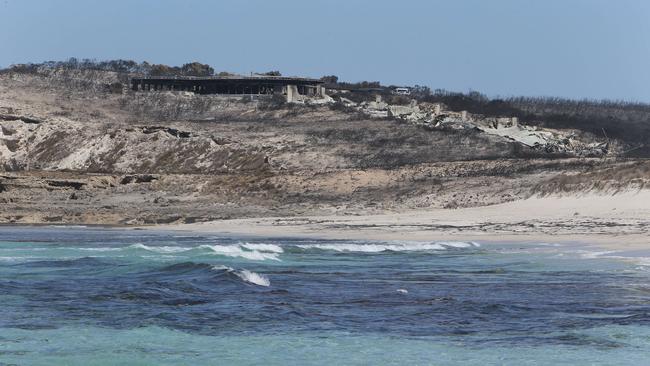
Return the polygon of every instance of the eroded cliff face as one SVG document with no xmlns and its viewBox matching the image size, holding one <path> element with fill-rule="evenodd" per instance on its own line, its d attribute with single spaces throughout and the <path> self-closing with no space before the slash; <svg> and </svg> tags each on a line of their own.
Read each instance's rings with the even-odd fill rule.
<svg viewBox="0 0 650 366">
<path fill-rule="evenodd" d="M 0 165 L 7 171 L 41 170 L 50 171 L 71 171 L 93 173 L 197 173 L 212 174 L 233 171 L 260 170 L 266 169 L 268 160 L 263 147 L 252 146 L 206 133 L 194 133 L 164 126 L 103 126 L 94 124 L 89 126 L 62 118 L 44 120 L 39 123 L 26 123 L 20 119 L 9 121 L 2 121 L 0 132 Z"/>
<path fill-rule="evenodd" d="M 549 191 L 585 190 L 600 171 L 625 171 L 625 182 L 611 182 L 593 189 L 626 189 L 630 183 L 646 185 L 649 169 L 632 165 L 648 163 L 597 159 L 578 159 L 555 152 L 542 151 L 497 134 L 489 134 L 476 128 L 460 129 L 436 128 L 395 118 L 376 118 L 327 105 L 282 105 L 272 101 L 194 95 L 180 92 L 134 93 L 109 87 L 122 80 L 116 74 L 89 75 L 74 73 L 61 75 L 0 75 L 0 222 L 141 224 L 169 222 L 190 222 L 239 217 L 374 213 L 414 209 L 467 207 L 506 202 Z"/>
</svg>

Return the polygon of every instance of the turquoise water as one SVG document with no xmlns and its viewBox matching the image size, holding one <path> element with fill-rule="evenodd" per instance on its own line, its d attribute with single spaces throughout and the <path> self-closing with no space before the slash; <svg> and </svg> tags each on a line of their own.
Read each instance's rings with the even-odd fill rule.
<svg viewBox="0 0 650 366">
<path fill-rule="evenodd" d="M 379 242 L 244 238 L 143 231 L 73 227 L 64 228 L 2 227 L 0 237 L 0 365 L 331 365 L 528 365 L 568 364 L 646 365 L 650 357 L 650 273 L 644 253 L 599 252 L 579 244 L 553 243 L 396 242 Z"/>
</svg>

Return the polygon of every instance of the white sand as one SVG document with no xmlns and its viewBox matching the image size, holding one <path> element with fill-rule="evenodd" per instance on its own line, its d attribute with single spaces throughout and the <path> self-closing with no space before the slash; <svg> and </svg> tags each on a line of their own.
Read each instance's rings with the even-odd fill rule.
<svg viewBox="0 0 650 366">
<path fill-rule="evenodd" d="M 620 250 L 629 249 L 650 249 L 650 190 L 607 195 L 590 194 L 582 196 L 534 198 L 496 205 L 471 208 L 425 210 L 364 216 L 334 216 L 266 218 L 227 220 L 203 223 L 178 225 L 164 225 L 159 228 L 224 234 L 275 237 L 304 237 L 338 239 L 407 240 L 424 241 L 446 239 L 492 241 L 576 241 Z"/>
</svg>

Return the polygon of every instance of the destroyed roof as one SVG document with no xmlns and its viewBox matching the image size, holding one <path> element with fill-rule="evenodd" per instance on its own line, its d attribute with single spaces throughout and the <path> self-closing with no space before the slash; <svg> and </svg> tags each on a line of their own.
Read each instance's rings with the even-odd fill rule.
<svg viewBox="0 0 650 366">
<path fill-rule="evenodd" d="M 226 76 L 143 76 L 135 77 L 132 79 L 151 80 L 213 80 L 236 81 L 260 81 L 283 82 L 309 83 L 312 84 L 321 84 L 324 82 L 317 79 L 302 77 L 276 76 L 262 75 L 245 76 L 239 75 L 228 75 Z"/>
</svg>

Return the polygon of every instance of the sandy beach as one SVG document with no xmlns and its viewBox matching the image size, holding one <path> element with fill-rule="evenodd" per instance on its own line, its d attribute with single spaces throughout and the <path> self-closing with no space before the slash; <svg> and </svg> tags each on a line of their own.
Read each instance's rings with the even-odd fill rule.
<svg viewBox="0 0 650 366">
<path fill-rule="evenodd" d="M 415 241 L 448 240 L 564 242 L 574 241 L 615 250 L 647 249 L 650 245 L 650 191 L 642 190 L 610 194 L 587 194 L 580 196 L 563 196 L 541 197 L 488 206 L 456 209 L 440 209 L 369 215 L 338 216 L 285 217 L 226 220 L 192 224 L 156 226 L 160 229 L 239 235 L 274 237 L 296 237 L 357 240 L 410 240 Z"/>
</svg>

